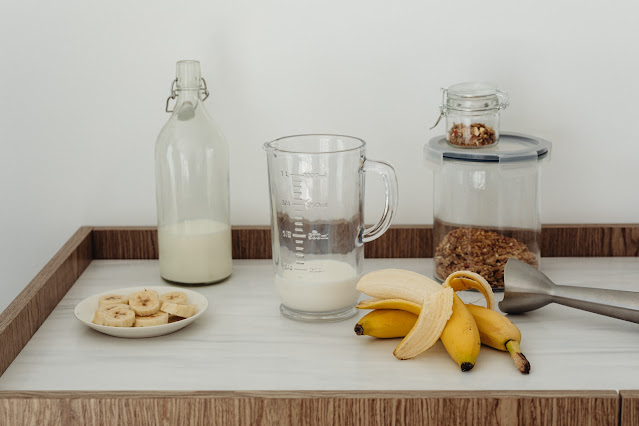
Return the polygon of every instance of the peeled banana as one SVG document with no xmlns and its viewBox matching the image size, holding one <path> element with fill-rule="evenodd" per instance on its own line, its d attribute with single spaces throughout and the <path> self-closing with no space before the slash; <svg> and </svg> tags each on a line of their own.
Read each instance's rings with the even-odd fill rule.
<svg viewBox="0 0 639 426">
<path fill-rule="evenodd" d="M 468 304 L 464 306 L 466 310 L 473 318 L 481 343 L 496 349 L 509 352 L 520 372 L 527 375 L 530 370 L 530 364 L 520 349 L 521 334 L 517 327 L 505 316 L 499 313 L 480 306 Z M 367 318 L 366 327 L 375 332 L 371 333 L 356 333 L 370 335 L 374 337 L 403 337 L 407 334 L 401 334 L 402 331 L 409 330 L 414 326 L 417 317 L 412 313 L 417 305 L 410 302 L 371 299 L 360 302 L 357 307 L 361 309 L 376 309 L 361 319 Z M 460 314 L 459 304 L 457 296 L 453 303 L 453 313 L 440 337 L 449 354 L 460 366 L 465 372 L 472 367 L 463 363 L 474 363 L 480 347 L 475 343 L 477 338 L 474 332 L 461 332 L 460 324 L 465 323 L 459 317 L 469 322 L 465 314 Z M 404 309 L 408 315 L 404 316 L 396 315 L 387 318 L 392 318 L 392 323 L 388 321 L 384 322 L 377 320 L 383 317 L 383 312 L 391 312 Z"/>
<path fill-rule="evenodd" d="M 398 309 L 377 309 L 368 313 L 357 322 L 354 329 L 357 335 L 366 335 L 378 338 L 390 338 L 403 337 L 407 335 L 413 327 L 418 317 L 416 314 Z"/>
<path fill-rule="evenodd" d="M 374 298 L 358 303 L 357 309 L 375 309 L 359 321 L 355 328 L 357 333 L 380 337 L 404 337 L 393 353 L 399 359 L 411 358 L 431 347 L 440 338 L 447 350 L 463 371 L 472 369 L 482 343 L 497 349 L 509 352 L 519 370 L 526 375 L 530 370 L 530 364 L 520 350 L 521 333 L 509 319 L 493 310 L 495 305 L 492 289 L 482 276 L 468 271 L 461 271 L 451 274 L 442 286 L 430 279 L 414 272 L 395 269 L 384 269 L 364 275 L 357 284 L 357 289 Z M 487 308 L 473 305 L 465 305 L 454 292 L 469 289 L 479 290 L 485 296 Z M 405 311 L 406 315 L 398 314 L 396 310 Z"/>
<path fill-rule="evenodd" d="M 452 313 L 454 291 L 449 288 L 444 288 L 432 280 L 420 274 L 414 272 L 396 269 L 385 269 L 372 272 L 365 275 L 360 279 L 357 285 L 358 290 L 372 297 L 380 299 L 401 299 L 416 304 L 421 308 L 417 320 L 410 331 L 395 349 L 394 354 L 398 359 L 409 359 L 430 348 L 439 339 L 446 324 Z"/>
<path fill-rule="evenodd" d="M 440 338 L 450 356 L 460 367 L 462 371 L 468 371 L 473 368 L 481 346 L 479 332 L 471 314 L 458 296 L 454 295 L 451 315 L 442 332 Z M 421 311 L 421 307 L 415 303 L 399 299 L 368 299 L 359 303 L 356 307 L 360 309 L 377 309 L 373 312 L 382 312 L 392 310 L 402 310 L 416 315 Z M 411 330 L 417 317 L 406 316 L 402 318 L 398 316 L 393 319 L 397 321 L 405 320 L 405 324 L 394 324 L 390 326 L 395 333 L 405 329 Z M 368 319 L 369 327 L 374 328 L 378 334 L 386 333 L 383 324 L 375 323 L 378 314 Z M 396 337 L 402 337 L 405 335 L 397 335 Z"/>
<path fill-rule="evenodd" d="M 467 305 L 468 310 L 472 315 L 478 327 L 482 343 L 496 349 L 509 352 L 517 368 L 524 374 L 528 374 L 530 370 L 530 364 L 526 358 L 520 350 L 521 334 L 518 328 L 505 316 L 495 311 L 480 306 L 472 305 Z"/>
</svg>

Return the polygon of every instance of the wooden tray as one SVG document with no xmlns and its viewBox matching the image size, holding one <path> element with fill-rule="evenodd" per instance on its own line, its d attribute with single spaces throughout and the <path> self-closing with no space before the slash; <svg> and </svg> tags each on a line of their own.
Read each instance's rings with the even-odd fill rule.
<svg viewBox="0 0 639 426">
<path fill-rule="evenodd" d="M 495 392 L 365 392 L 361 391 L 345 392 L 134 392 L 121 393 L 99 392 L 19 392 L 1 391 L 0 396 L 0 424 L 129 424 L 165 423 L 170 424 L 199 424 L 204 419 L 226 424 L 301 424 L 331 423 L 356 424 L 424 423 L 426 419 L 435 424 L 463 424 L 469 422 L 484 424 L 603 424 L 636 424 L 639 408 L 638 391 L 611 391 Z M 0 316 L 0 375 L 4 372 L 51 312 L 93 259 L 157 259 L 157 237 L 155 227 L 129 228 L 81 227 Z M 569 256 L 639 256 L 639 225 L 557 225 L 544 227 L 542 233 L 542 255 L 554 257 Z M 428 257 L 432 255 L 431 228 L 426 226 L 395 226 L 378 240 L 366 246 L 366 257 Z M 233 258 L 270 258 L 270 230 L 265 227 L 238 227 L 233 230 Z"/>
</svg>

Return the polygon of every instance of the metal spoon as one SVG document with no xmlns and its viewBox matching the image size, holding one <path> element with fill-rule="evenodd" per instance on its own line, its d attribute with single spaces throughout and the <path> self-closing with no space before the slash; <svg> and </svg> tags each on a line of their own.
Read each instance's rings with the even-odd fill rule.
<svg viewBox="0 0 639 426">
<path fill-rule="evenodd" d="M 540 308 L 550 303 L 556 303 L 591 312 L 632 322 L 639 323 L 639 293 L 637 292 L 580 287 L 576 286 L 556 285 L 545 275 L 535 268 L 512 257 L 506 264 L 504 277 L 505 285 L 503 301 L 499 302 L 499 309 L 507 313 L 522 313 Z"/>
</svg>

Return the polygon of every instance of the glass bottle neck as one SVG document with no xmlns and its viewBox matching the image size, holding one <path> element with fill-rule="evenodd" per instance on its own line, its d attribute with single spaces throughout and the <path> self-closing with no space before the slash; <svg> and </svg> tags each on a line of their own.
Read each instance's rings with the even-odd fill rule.
<svg viewBox="0 0 639 426">
<path fill-rule="evenodd" d="M 176 90 L 177 96 L 176 100 L 177 102 L 177 107 L 187 102 L 189 102 L 194 105 L 200 101 L 200 88 L 189 88 L 187 89 L 180 89 Z"/>
</svg>

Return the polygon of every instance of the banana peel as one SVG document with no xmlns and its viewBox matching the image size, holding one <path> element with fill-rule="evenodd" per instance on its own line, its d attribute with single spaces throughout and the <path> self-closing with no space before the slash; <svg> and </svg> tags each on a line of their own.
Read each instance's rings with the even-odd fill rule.
<svg viewBox="0 0 639 426">
<path fill-rule="evenodd" d="M 429 294 L 423 297 L 423 301 L 421 311 L 415 324 L 411 330 L 395 349 L 393 353 L 395 357 L 402 360 L 412 358 L 427 350 L 435 344 L 439 339 L 446 325 L 452 314 L 452 309 L 455 293 L 451 288 L 445 288 L 436 293 Z"/>
<path fill-rule="evenodd" d="M 395 299 L 397 298 L 415 303 L 421 306 L 426 295 L 436 293 L 442 290 L 442 286 L 436 282 L 423 275 L 410 271 L 398 269 L 382 269 L 365 274 L 359 281 L 357 285 L 357 290 L 372 297 L 379 299 Z"/>
<path fill-rule="evenodd" d="M 489 283 L 480 275 L 476 273 L 468 271 L 458 271 L 449 275 L 442 285 L 444 288 L 451 288 L 455 291 L 460 291 L 474 289 L 480 291 L 486 300 L 487 308 L 495 311 L 495 303 L 493 291 Z"/>
<path fill-rule="evenodd" d="M 379 299 L 373 298 L 371 299 L 367 299 L 360 302 L 355 306 L 358 309 L 363 309 L 372 310 L 377 309 L 400 310 L 412 313 L 416 315 L 419 315 L 421 311 L 421 306 L 419 304 L 401 299 Z"/>
<path fill-rule="evenodd" d="M 433 346 L 439 339 L 452 313 L 453 300 L 455 293 L 451 288 L 444 288 L 436 282 L 418 273 L 397 269 L 383 269 L 366 274 L 359 281 L 356 287 L 359 291 L 379 300 L 394 299 L 399 299 L 419 306 L 419 315 L 413 327 L 396 348 L 393 354 L 399 359 L 410 359 Z"/>
</svg>

